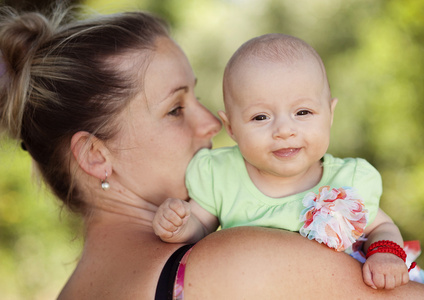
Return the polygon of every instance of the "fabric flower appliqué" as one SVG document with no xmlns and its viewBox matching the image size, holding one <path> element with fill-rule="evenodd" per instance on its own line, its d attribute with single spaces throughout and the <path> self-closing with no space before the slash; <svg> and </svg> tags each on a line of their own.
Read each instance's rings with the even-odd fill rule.
<svg viewBox="0 0 424 300">
<path fill-rule="evenodd" d="M 301 235 L 325 244 L 329 247 L 339 251 L 343 251 L 350 246 L 362 235 L 368 219 L 368 210 L 365 209 L 363 202 L 356 193 L 353 188 L 347 187 L 335 189 L 328 186 L 322 186 L 319 190 L 318 196 L 312 192 L 308 193 L 303 200 L 303 204 L 306 208 L 301 212 L 300 219 L 304 224 L 300 230 Z"/>
</svg>

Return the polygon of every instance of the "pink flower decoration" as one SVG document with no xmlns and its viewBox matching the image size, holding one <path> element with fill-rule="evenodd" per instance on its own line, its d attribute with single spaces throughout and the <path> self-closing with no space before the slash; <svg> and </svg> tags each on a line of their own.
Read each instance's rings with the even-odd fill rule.
<svg viewBox="0 0 424 300">
<path fill-rule="evenodd" d="M 368 211 L 364 207 L 363 201 L 357 196 L 353 188 L 348 187 L 336 189 L 328 186 L 324 186 L 319 189 L 318 195 L 312 192 L 307 194 L 303 200 L 303 204 L 306 208 L 301 212 L 300 219 L 304 224 L 300 230 L 301 235 L 315 240 L 339 251 L 343 251 L 349 247 L 362 235 L 368 219 Z"/>
</svg>

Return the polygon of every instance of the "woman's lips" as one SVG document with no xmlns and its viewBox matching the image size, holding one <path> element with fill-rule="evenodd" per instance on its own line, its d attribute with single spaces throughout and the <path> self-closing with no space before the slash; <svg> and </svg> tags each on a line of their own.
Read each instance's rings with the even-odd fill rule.
<svg viewBox="0 0 424 300">
<path fill-rule="evenodd" d="M 278 150 L 274 151 L 273 150 L 273 154 L 278 157 L 285 158 L 289 158 L 294 156 L 298 154 L 300 150 L 300 148 L 285 148 L 281 149 Z"/>
</svg>

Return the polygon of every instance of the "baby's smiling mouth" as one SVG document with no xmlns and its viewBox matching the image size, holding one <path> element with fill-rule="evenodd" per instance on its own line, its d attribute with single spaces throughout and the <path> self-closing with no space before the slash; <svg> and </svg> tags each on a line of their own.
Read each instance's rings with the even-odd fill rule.
<svg viewBox="0 0 424 300">
<path fill-rule="evenodd" d="M 300 148 L 285 148 L 281 149 L 274 151 L 273 152 L 274 155 L 281 158 L 289 158 L 295 156 L 300 150 Z"/>
</svg>

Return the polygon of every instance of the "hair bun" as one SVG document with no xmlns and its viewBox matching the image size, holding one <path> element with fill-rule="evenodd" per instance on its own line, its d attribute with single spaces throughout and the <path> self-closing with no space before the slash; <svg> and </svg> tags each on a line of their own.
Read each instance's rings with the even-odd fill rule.
<svg viewBox="0 0 424 300">
<path fill-rule="evenodd" d="M 27 98 L 30 80 L 30 73 L 32 61 L 37 49 L 52 36 L 53 30 L 48 19 L 39 13 L 31 12 L 19 14 L 10 7 L 0 8 L 0 98 L 0 129 L 6 130 L 11 137 L 19 139 L 23 112 Z"/>
<path fill-rule="evenodd" d="M 8 64 L 10 71 L 15 72 L 17 75 L 27 64 L 27 62 L 31 60 L 32 56 L 38 47 L 44 42 L 52 36 L 52 30 L 49 22 L 42 14 L 31 12 L 20 15 L 10 9 L 3 9 L 0 16 L 1 20 L 0 27 L 0 48 L 4 59 Z"/>
</svg>

